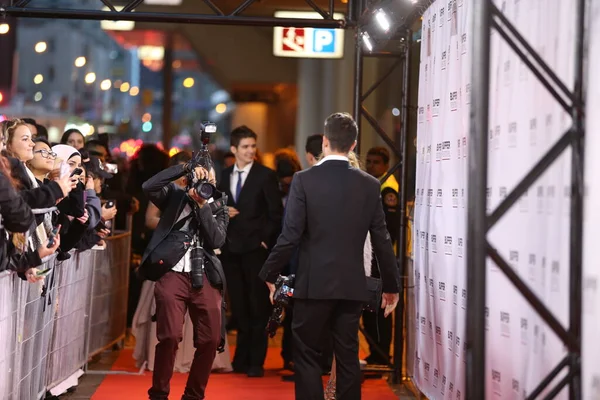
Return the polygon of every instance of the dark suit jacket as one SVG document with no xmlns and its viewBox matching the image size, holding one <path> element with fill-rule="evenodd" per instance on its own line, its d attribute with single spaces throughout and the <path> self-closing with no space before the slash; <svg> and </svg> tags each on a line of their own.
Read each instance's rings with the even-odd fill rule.
<svg viewBox="0 0 600 400">
<path fill-rule="evenodd" d="M 280 231 L 283 209 L 276 173 L 270 169 L 255 162 L 252 166 L 241 191 L 239 200 L 235 202 L 230 189 L 231 176 L 234 166 L 224 169 L 219 190 L 228 195 L 228 206 L 235 207 L 240 213 L 230 220 L 227 235 L 227 244 L 225 250 L 234 253 L 245 253 L 259 248 L 262 241 L 270 248 L 272 248 Z"/>
<path fill-rule="evenodd" d="M 380 185 L 377 179 L 360 170 L 349 166 L 348 161 L 331 160 L 295 174 L 286 206 L 286 213 L 282 233 L 259 275 L 264 280 L 274 283 L 285 264 L 289 261 L 296 247 L 300 245 L 299 264 L 296 274 L 294 297 L 305 299 L 328 299 L 366 301 L 367 297 L 363 252 L 367 232 L 371 233 L 372 246 L 379 261 L 384 293 L 397 293 L 399 281 L 397 264 L 386 225 L 380 194 Z"/>
</svg>

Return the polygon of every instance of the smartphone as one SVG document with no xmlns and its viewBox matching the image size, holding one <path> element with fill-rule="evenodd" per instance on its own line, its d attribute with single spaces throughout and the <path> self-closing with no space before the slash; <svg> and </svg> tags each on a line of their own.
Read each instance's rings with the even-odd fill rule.
<svg viewBox="0 0 600 400">
<path fill-rule="evenodd" d="M 44 270 L 38 271 L 36 272 L 36 276 L 41 276 L 46 275 L 50 272 L 52 268 L 49 268 Z"/>
<path fill-rule="evenodd" d="M 76 175 L 80 175 L 84 172 L 83 171 L 81 168 L 77 168 L 71 173 L 70 177 L 72 177 Z"/>
<path fill-rule="evenodd" d="M 61 225 L 62 224 L 60 224 L 53 228 L 53 229 L 49 236 L 47 248 L 50 248 L 54 246 L 55 242 L 55 237 L 58 233 L 60 231 Z"/>
<path fill-rule="evenodd" d="M 60 177 L 63 178 L 66 176 L 68 176 L 70 172 L 70 169 L 68 164 L 64 162 L 61 162 L 60 167 Z"/>
</svg>

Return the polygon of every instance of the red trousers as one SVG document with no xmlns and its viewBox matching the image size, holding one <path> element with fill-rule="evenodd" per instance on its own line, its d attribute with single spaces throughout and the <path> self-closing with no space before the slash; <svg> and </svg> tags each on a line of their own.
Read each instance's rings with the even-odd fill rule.
<svg viewBox="0 0 600 400">
<path fill-rule="evenodd" d="M 221 311 L 221 294 L 219 290 L 214 288 L 205 280 L 205 286 L 201 289 L 192 289 L 190 273 L 183 273 L 170 271 L 156 282 L 154 291 L 156 303 L 157 337 L 159 342 L 156 346 L 152 386 L 148 392 L 150 399 L 159 400 L 167 399 L 170 391 L 170 384 L 179 343 L 183 337 L 183 327 L 186 310 L 188 310 L 193 324 L 195 353 L 182 400 L 205 399 L 205 390 L 220 339 Z"/>
</svg>

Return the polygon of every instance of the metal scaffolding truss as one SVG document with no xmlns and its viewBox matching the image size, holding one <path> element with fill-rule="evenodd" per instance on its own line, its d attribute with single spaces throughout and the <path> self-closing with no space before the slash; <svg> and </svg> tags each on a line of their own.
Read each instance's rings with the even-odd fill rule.
<svg viewBox="0 0 600 400">
<path fill-rule="evenodd" d="M 5 16 L 10 16 L 24 18 L 45 18 L 124 21 L 164 23 L 208 24 L 217 25 L 309 27 L 330 28 L 345 28 L 353 26 L 353 13 L 348 12 L 349 18 L 345 20 L 334 20 L 334 1 L 330 0 L 328 10 L 324 10 L 311 0 L 304 0 L 306 4 L 323 17 L 316 19 L 262 17 L 243 16 L 242 13 L 257 0 L 244 0 L 231 13 L 226 14 L 216 5 L 214 0 L 201 0 L 214 12 L 210 14 L 190 13 L 134 12 L 143 2 L 143 0 L 128 0 L 123 7 L 116 6 L 112 0 L 98 0 L 98 6 L 103 5 L 110 11 L 104 11 L 96 9 L 39 8 L 30 6 L 35 4 L 35 0 L 10 0 L 10 5 L 0 7 L 0 13 Z M 352 9 L 353 5 L 351 0 L 348 6 L 348 10 Z"/>
<path fill-rule="evenodd" d="M 565 386 L 569 385 L 569 400 L 581 399 L 581 313 L 582 247 L 584 140 L 585 135 L 584 118 L 583 63 L 585 47 L 585 28 L 586 0 L 576 1 L 574 74 L 574 90 L 570 90 L 534 50 L 491 0 L 477 0 L 470 3 L 473 8 L 472 42 L 472 94 L 470 120 L 468 188 L 467 247 L 467 286 L 469 299 L 467 309 L 467 370 L 466 387 L 467 399 L 485 399 L 486 363 L 485 355 L 486 257 L 490 257 L 569 350 L 567 355 L 529 395 L 527 399 L 535 399 L 552 384 L 555 378 L 567 367 L 569 371 L 564 378 L 554 385 L 545 398 L 554 398 Z M 488 165 L 488 120 L 490 65 L 490 34 L 493 27 L 517 54 L 562 107 L 572 116 L 573 125 L 535 165 L 490 215 L 486 214 L 486 196 Z M 572 152 L 570 231 L 570 271 L 569 326 L 565 328 L 554 315 L 519 276 L 488 240 L 487 233 L 532 185 L 570 145 Z"/>
</svg>

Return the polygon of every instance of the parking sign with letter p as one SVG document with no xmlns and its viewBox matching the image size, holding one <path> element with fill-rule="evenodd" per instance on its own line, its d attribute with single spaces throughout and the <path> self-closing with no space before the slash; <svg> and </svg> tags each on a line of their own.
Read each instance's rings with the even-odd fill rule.
<svg viewBox="0 0 600 400">
<path fill-rule="evenodd" d="M 313 29 L 313 48 L 314 52 L 319 53 L 335 53 L 335 29 Z"/>
</svg>

